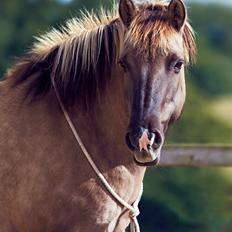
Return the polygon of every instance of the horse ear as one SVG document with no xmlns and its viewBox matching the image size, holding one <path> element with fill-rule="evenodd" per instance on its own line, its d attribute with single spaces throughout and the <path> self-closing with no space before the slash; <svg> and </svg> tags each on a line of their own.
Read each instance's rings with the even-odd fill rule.
<svg viewBox="0 0 232 232">
<path fill-rule="evenodd" d="M 187 16 L 186 8 L 182 0 L 171 0 L 170 5 L 169 3 L 168 9 L 170 16 L 170 21 L 173 26 L 179 31 L 181 30 L 186 20 Z"/>
<path fill-rule="evenodd" d="M 120 0 L 119 7 L 119 14 L 121 19 L 123 23 L 126 27 L 129 27 L 136 13 L 136 8 L 134 4 L 131 0 Z"/>
</svg>

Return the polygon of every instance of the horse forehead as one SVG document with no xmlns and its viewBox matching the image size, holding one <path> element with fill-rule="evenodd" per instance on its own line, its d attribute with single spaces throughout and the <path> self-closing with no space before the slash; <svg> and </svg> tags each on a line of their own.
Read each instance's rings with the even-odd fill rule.
<svg viewBox="0 0 232 232">
<path fill-rule="evenodd" d="M 157 56 L 161 55 L 166 56 L 171 53 L 175 54 L 179 54 L 180 56 L 184 56 L 184 45 L 183 34 L 179 33 L 174 30 L 169 26 L 164 24 L 155 23 L 150 25 L 142 24 L 141 25 L 137 24 L 133 25 L 133 26 L 128 33 L 127 41 L 129 41 L 129 44 L 132 44 L 139 54 L 149 59 L 155 58 Z"/>
<path fill-rule="evenodd" d="M 147 78 L 151 78 L 151 80 L 155 80 L 158 79 L 154 77 L 163 77 L 166 72 L 166 57 L 158 57 L 153 60 L 147 61 L 145 61 L 141 62 L 141 65 L 136 67 L 133 67 L 138 71 L 141 76 L 142 80 L 147 81 Z"/>
<path fill-rule="evenodd" d="M 149 72 L 149 64 L 147 63 L 145 63 L 141 65 L 141 73 L 143 77 L 147 76 L 147 75 Z"/>
</svg>

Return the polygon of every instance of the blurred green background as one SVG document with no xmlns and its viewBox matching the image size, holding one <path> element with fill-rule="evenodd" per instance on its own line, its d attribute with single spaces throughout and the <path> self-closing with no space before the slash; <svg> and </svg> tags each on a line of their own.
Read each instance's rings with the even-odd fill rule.
<svg viewBox="0 0 232 232">
<path fill-rule="evenodd" d="M 182 118 L 170 131 L 168 137 L 168 143 L 232 143 L 232 137 L 232 60 L 232 8 L 225 5 L 209 5 L 188 1 L 189 16 L 196 33 L 198 52 L 197 64 L 187 69 L 187 100 Z M 142 212 L 139 218 L 143 232 L 173 232 L 200 231 L 204 232 L 211 231 L 232 231 L 232 169 L 194 168 L 153 168 L 146 173 L 144 195 L 140 207 Z M 38 35 L 50 30 L 52 26 L 56 27 L 64 23 L 64 21 L 74 16 L 78 16 L 79 8 L 95 9 L 102 5 L 109 8 L 111 4 L 109 0 L 62 0 L 0 0 L 0 76 L 4 74 L 5 70 L 13 64 L 14 58 L 22 55 L 28 50 L 34 40 L 32 35 Z"/>
</svg>

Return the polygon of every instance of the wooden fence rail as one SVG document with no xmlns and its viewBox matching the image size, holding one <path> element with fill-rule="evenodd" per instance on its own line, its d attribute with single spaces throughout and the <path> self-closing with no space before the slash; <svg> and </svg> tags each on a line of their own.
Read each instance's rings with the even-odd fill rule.
<svg viewBox="0 0 232 232">
<path fill-rule="evenodd" d="M 193 145 L 171 145 L 165 146 L 161 155 L 161 160 L 159 166 L 169 167 L 174 166 L 179 166 L 202 167 L 227 167 L 232 166 L 232 145 L 202 145 L 197 144 Z"/>
</svg>

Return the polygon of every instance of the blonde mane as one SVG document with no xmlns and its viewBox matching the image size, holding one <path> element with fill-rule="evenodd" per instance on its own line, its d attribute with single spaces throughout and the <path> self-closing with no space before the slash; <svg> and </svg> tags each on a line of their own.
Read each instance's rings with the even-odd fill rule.
<svg viewBox="0 0 232 232">
<path fill-rule="evenodd" d="M 194 35 L 191 26 L 186 22 L 181 34 L 176 31 L 160 16 L 167 5 L 162 1 L 150 1 L 150 3 L 137 4 L 138 12 L 129 30 L 125 28 L 118 15 L 118 7 L 115 3 L 111 11 L 106 11 L 102 9 L 96 14 L 88 11 L 82 12 L 82 17 L 69 20 L 66 25 L 58 29 L 54 29 L 46 34 L 36 38 L 37 40 L 28 55 L 17 63 L 13 68 L 8 71 L 6 78 L 16 76 L 15 86 L 27 80 L 29 82 L 26 96 L 38 97 L 48 92 L 51 87 L 51 83 L 50 78 L 54 78 L 56 82 L 61 96 L 66 106 L 72 106 L 76 101 L 88 105 L 95 101 L 100 93 L 103 93 L 110 79 L 112 70 L 117 63 L 120 53 L 125 41 L 130 41 L 141 52 L 145 54 L 149 52 L 155 54 L 160 51 L 166 54 L 171 48 L 172 40 L 179 40 L 184 50 L 184 55 L 187 62 L 194 59 L 195 53 L 195 48 Z M 154 18 L 153 12 L 156 11 L 158 16 Z M 144 23 L 144 14 L 146 17 L 146 23 Z"/>
<path fill-rule="evenodd" d="M 67 21 L 66 25 L 58 29 L 53 28 L 52 30 L 44 35 L 38 36 L 40 37 L 35 37 L 37 41 L 34 44 L 31 50 L 31 54 L 36 55 L 42 56 L 47 54 L 53 49 L 58 46 L 60 46 L 67 50 L 67 46 L 72 46 L 76 42 L 80 42 L 85 41 L 83 44 L 84 48 L 82 50 L 85 52 L 82 58 L 86 61 L 82 63 L 88 66 L 88 61 L 96 61 L 96 54 L 88 54 L 88 52 L 95 52 L 98 50 L 98 46 L 102 39 L 104 28 L 118 18 L 117 5 L 114 5 L 112 9 L 107 11 L 102 8 L 96 13 L 92 11 L 80 11 L 80 18 L 73 18 Z M 75 41 L 78 39 L 80 41 Z"/>
</svg>

